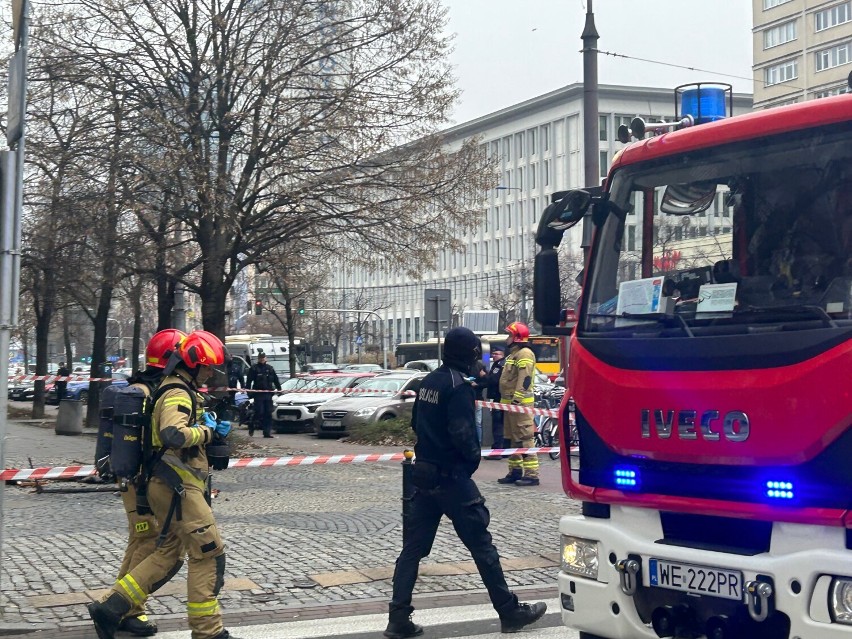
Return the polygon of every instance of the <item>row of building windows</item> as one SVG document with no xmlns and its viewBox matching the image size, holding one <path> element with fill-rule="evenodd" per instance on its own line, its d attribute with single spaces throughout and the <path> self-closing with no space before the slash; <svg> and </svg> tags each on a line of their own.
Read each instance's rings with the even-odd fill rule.
<svg viewBox="0 0 852 639">
<path fill-rule="evenodd" d="M 792 0 L 764 0 L 763 5 L 764 11 L 786 3 Z"/>
<path fill-rule="evenodd" d="M 514 224 L 517 228 L 525 224 L 534 224 L 537 220 L 541 212 L 538 209 L 538 198 L 531 198 L 529 207 L 525 206 L 525 201 L 518 202 L 516 207 L 513 203 L 507 203 L 502 207 L 498 205 L 491 209 L 486 209 L 484 217 L 484 231 L 486 234 L 490 230 L 500 230 L 501 226 L 501 218 L 503 227 L 510 230 Z M 525 220 L 525 210 L 529 211 Z"/>
<path fill-rule="evenodd" d="M 525 235 L 485 241 L 471 243 L 463 252 L 453 252 L 445 249 L 438 254 L 438 270 L 443 271 L 451 269 L 468 268 L 468 265 L 475 267 L 482 265 L 497 264 L 502 261 L 524 261 L 530 259 L 533 255 L 530 243 L 530 236 Z"/>
<path fill-rule="evenodd" d="M 835 46 L 824 49 L 815 53 L 815 69 L 817 73 L 852 62 L 852 40 Z M 764 84 L 769 86 L 793 80 L 798 78 L 798 60 L 793 59 L 771 66 L 764 69 Z"/>
<path fill-rule="evenodd" d="M 852 0 L 814 13 L 814 31 L 819 32 L 852 21 Z M 797 39 L 797 27 L 798 21 L 795 19 L 767 29 L 763 32 L 764 42 L 764 49 L 769 49 Z"/>
<path fill-rule="evenodd" d="M 815 13 L 815 29 L 817 32 L 843 24 L 852 20 L 852 2 L 847 2 Z"/>
<path fill-rule="evenodd" d="M 545 124 L 536 129 L 532 129 L 514 134 L 514 136 L 507 136 L 502 139 L 502 155 L 499 141 L 495 140 L 490 143 L 490 152 L 493 157 L 501 157 L 506 160 L 535 156 L 540 152 L 546 152 L 550 150 L 551 140 L 551 124 Z M 488 151 L 488 145 L 483 145 L 484 150 Z"/>
</svg>

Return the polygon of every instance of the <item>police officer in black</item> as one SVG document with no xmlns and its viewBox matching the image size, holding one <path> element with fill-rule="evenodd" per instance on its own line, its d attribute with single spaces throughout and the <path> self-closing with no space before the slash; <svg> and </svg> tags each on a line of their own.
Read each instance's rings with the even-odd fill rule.
<svg viewBox="0 0 852 639">
<path fill-rule="evenodd" d="M 544 603 L 522 604 L 507 585 L 497 551 L 487 528 L 490 517 L 485 501 L 471 477 L 478 467 L 481 457 L 475 422 L 475 390 L 470 376 L 476 361 L 482 357 L 480 339 L 468 329 L 459 327 L 447 332 L 443 355 L 443 365 L 424 378 L 413 407 L 412 426 L 416 432 L 415 461 L 412 470 L 412 483 L 416 486 L 402 550 L 397 560 L 393 580 L 393 593 L 389 608 L 389 623 L 383 635 L 389 639 L 403 639 L 421 635 L 424 629 L 410 620 L 413 609 L 411 601 L 420 560 L 429 555 L 442 515 L 450 518 L 459 537 L 471 553 L 494 607 L 501 619 L 501 632 L 515 632 L 541 618 L 547 609 Z"/>
<path fill-rule="evenodd" d="M 257 362 L 250 368 L 247 376 L 246 385 L 248 389 L 265 392 L 252 393 L 253 399 L 256 423 L 261 427 L 265 438 L 271 438 L 273 397 L 271 391 L 282 389 L 276 372 L 266 361 L 266 354 L 262 351 L 258 351 Z M 255 423 L 249 423 L 249 435 L 253 436 Z"/>
<path fill-rule="evenodd" d="M 499 387 L 500 377 L 505 363 L 503 347 L 495 346 L 491 348 L 492 362 L 485 377 L 477 381 L 477 385 L 485 387 L 487 397 L 490 401 L 499 403 L 501 399 Z M 492 409 L 491 414 L 493 445 L 493 449 L 506 449 L 508 445 L 504 438 L 504 411 L 497 409 Z M 499 455 L 490 455 L 487 459 L 499 460 L 503 457 Z"/>
</svg>

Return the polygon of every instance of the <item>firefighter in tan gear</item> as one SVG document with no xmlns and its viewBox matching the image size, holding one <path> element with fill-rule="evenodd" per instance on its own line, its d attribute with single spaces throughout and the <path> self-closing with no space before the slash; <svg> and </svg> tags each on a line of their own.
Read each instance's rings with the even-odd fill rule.
<svg viewBox="0 0 852 639">
<path fill-rule="evenodd" d="M 530 333 L 528 326 L 519 322 L 514 322 L 506 328 L 508 334 L 507 345 L 508 351 L 500 381 L 501 403 L 532 408 L 534 404 L 535 362 L 535 355 L 527 345 Z M 536 486 L 540 484 L 538 456 L 534 454 L 513 454 L 508 459 L 509 473 L 497 481 L 502 484 L 514 484 L 520 486 Z M 506 411 L 504 418 L 504 437 L 510 441 L 510 446 L 514 448 L 529 448 L 534 446 L 535 423 L 532 414 Z"/>
<path fill-rule="evenodd" d="M 207 413 L 203 412 L 202 401 L 197 391 L 213 374 L 213 366 L 222 366 L 226 359 L 224 344 L 214 335 L 205 331 L 194 331 L 181 342 L 166 371 L 157 393 L 153 411 L 151 433 L 153 448 L 157 451 L 147 489 L 147 500 L 162 529 L 155 551 L 116 583 L 103 600 L 88 606 L 99 639 L 114 639 L 121 619 L 135 606 L 143 605 L 148 595 L 173 576 L 173 567 L 185 551 L 188 557 L 187 610 L 192 639 L 235 639 L 224 629 L 217 597 L 224 582 L 225 560 L 224 547 L 205 493 L 209 468 L 205 447 L 217 436 L 224 437 L 230 430 L 229 422 L 217 422 Z"/>
<path fill-rule="evenodd" d="M 119 580 L 155 551 L 157 538 L 160 530 L 156 517 L 150 512 L 142 514 L 137 511 L 137 498 L 135 486 L 130 481 L 120 493 L 128 522 L 128 542 L 119 572 Z M 166 329 L 155 334 L 148 343 L 145 350 L 146 368 L 129 380 L 129 386 L 139 387 L 146 395 L 152 394 L 161 381 L 165 367 L 175 349 L 177 344 L 185 338 L 186 334 L 176 329 Z M 121 621 L 118 629 L 137 636 L 149 636 L 157 633 L 157 625 L 147 617 L 144 605 L 136 603 Z M 176 573 L 183 564 L 180 556 L 171 570 Z"/>
</svg>

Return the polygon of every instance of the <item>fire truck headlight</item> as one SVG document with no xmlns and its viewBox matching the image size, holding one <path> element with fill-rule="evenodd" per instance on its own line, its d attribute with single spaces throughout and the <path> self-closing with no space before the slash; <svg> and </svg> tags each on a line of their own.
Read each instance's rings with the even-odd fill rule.
<svg viewBox="0 0 852 639">
<path fill-rule="evenodd" d="M 561 570 L 564 572 L 597 580 L 598 572 L 598 542 L 596 541 L 562 535 Z"/>
<path fill-rule="evenodd" d="M 835 622 L 848 625 L 852 625 L 852 579 L 840 578 L 835 578 L 832 583 L 830 591 L 830 609 Z"/>
</svg>

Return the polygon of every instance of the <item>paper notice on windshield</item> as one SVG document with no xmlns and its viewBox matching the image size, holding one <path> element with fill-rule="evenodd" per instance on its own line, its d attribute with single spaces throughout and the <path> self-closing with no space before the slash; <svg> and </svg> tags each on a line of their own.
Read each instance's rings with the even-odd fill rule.
<svg viewBox="0 0 852 639">
<path fill-rule="evenodd" d="M 659 312 L 663 277 L 655 277 L 623 282 L 619 285 L 619 292 L 616 315 L 620 317 L 623 313 L 634 314 L 646 314 Z"/>
<path fill-rule="evenodd" d="M 736 297 L 737 283 L 716 284 L 705 284 L 700 287 L 698 297 L 697 313 L 719 313 L 732 312 L 735 305 Z"/>
</svg>

